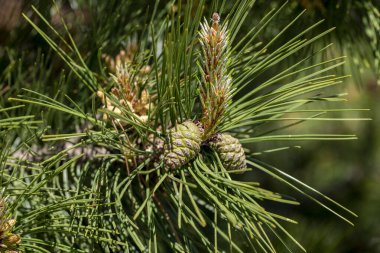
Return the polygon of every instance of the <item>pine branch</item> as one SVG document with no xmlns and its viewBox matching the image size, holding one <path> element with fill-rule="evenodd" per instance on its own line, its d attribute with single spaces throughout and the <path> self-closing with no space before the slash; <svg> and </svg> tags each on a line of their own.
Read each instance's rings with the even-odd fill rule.
<svg viewBox="0 0 380 253">
<path fill-rule="evenodd" d="M 122 51 L 114 58 L 106 55 L 103 59 L 113 75 L 104 72 L 100 48 L 93 49 L 98 53 L 99 66 L 94 67 L 76 44 L 66 25 L 62 34 L 38 11 L 33 9 L 53 35 L 52 37 L 31 18 L 24 17 L 67 65 L 89 94 L 87 98 L 73 98 L 64 92 L 61 97 L 53 97 L 33 89 L 25 89 L 17 96 L 10 98 L 10 102 L 59 112 L 75 122 L 74 126 L 58 129 L 48 120 L 41 117 L 52 129 L 37 128 L 41 134 L 26 151 L 29 161 L 16 153 L 4 155 L 1 171 L 7 192 L 15 200 L 12 209 L 20 221 L 14 231 L 23 238 L 19 248 L 40 252 L 55 251 L 70 252 L 71 247 L 78 252 L 97 251 L 143 251 L 154 252 L 158 250 L 195 252 L 200 251 L 221 252 L 229 248 L 238 252 L 253 251 L 276 252 L 272 239 L 278 237 L 281 242 L 286 238 L 305 250 L 283 227 L 283 222 L 296 222 L 264 207 L 267 202 L 298 205 L 295 200 L 262 188 L 258 182 L 239 180 L 235 175 L 257 168 L 309 198 L 347 222 L 354 214 L 322 194 L 265 162 L 258 160 L 248 144 L 267 141 L 342 140 L 356 139 L 355 135 L 311 132 L 288 135 L 276 132 L 306 122 L 322 121 L 357 120 L 352 118 L 321 117 L 332 110 L 321 107 L 311 110 L 305 107 L 311 103 L 344 101 L 344 95 L 329 89 L 341 85 L 344 78 L 336 75 L 336 69 L 344 64 L 343 57 L 320 61 L 318 57 L 329 48 L 324 45 L 306 56 L 302 55 L 305 49 L 324 39 L 332 30 L 313 33 L 321 23 L 317 23 L 291 37 L 283 38 L 302 16 L 302 13 L 278 28 L 278 33 L 267 41 L 258 41 L 267 27 L 283 14 L 286 5 L 270 12 L 247 33 L 241 34 L 244 22 L 252 11 L 254 1 L 242 0 L 230 4 L 213 2 L 214 9 L 226 12 L 226 20 L 221 22 L 219 14 L 213 13 L 211 27 L 207 19 L 202 23 L 204 1 L 198 5 L 179 2 L 169 8 L 168 13 L 158 12 L 159 3 L 154 5 L 150 22 L 137 37 L 138 50 Z M 35 124 L 33 116 L 7 116 L 2 125 L 8 132 L 14 123 L 19 128 L 25 121 Z M 17 105 L 0 110 L 4 114 L 21 107 Z M 58 148 L 47 155 L 44 151 L 53 145 Z M 298 58 L 291 64 L 283 64 L 292 57 Z M 111 22 L 98 30 L 114 27 Z M 67 87 L 72 87 L 68 80 L 63 79 Z M 309 64 L 311 59 L 317 59 L 317 64 Z M 84 154 L 85 149 L 93 152 Z M 304 114 L 292 116 L 295 112 Z M 271 149 L 262 152 L 279 151 Z"/>
<path fill-rule="evenodd" d="M 231 83 L 232 81 L 227 69 L 229 58 L 229 45 L 227 29 L 227 24 L 219 25 L 220 19 L 219 14 L 213 13 L 212 26 L 209 26 L 207 20 L 201 25 L 200 37 L 200 41 L 202 49 L 203 59 L 203 68 L 201 71 L 203 81 L 200 89 L 202 109 L 202 115 L 201 122 L 204 128 L 203 139 L 207 140 L 215 133 L 220 121 L 224 118 L 227 106 L 231 103 L 232 94 Z"/>
</svg>

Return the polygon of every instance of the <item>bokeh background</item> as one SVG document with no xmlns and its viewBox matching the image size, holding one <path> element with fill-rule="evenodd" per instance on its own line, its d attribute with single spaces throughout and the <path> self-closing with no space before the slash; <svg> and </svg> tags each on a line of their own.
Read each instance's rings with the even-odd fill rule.
<svg viewBox="0 0 380 253">
<path fill-rule="evenodd" d="M 348 92 L 347 102 L 336 106 L 343 108 L 367 108 L 371 110 L 336 113 L 336 117 L 344 116 L 354 118 L 363 117 L 363 121 L 337 121 L 333 122 L 311 121 L 296 126 L 286 131 L 288 133 L 306 132 L 315 129 L 325 129 L 331 133 L 357 133 L 358 139 L 353 141 L 331 142 L 316 141 L 310 142 L 257 144 L 257 151 L 286 146 L 290 147 L 283 151 L 257 154 L 281 169 L 322 192 L 355 212 L 359 217 L 353 220 L 354 228 L 342 221 L 313 202 L 298 195 L 280 183 L 268 178 L 257 179 L 267 188 L 293 196 L 301 202 L 301 206 L 292 207 L 280 206 L 273 207 L 278 212 L 297 220 L 299 224 L 286 226 L 290 233 L 301 242 L 309 252 L 338 252 L 347 253 L 360 252 L 367 253 L 380 252 L 380 99 L 379 70 L 380 52 L 379 1 L 292 0 L 284 7 L 283 14 L 271 25 L 260 39 L 266 41 L 278 32 L 276 24 L 288 22 L 304 9 L 308 9 L 294 31 L 286 36 L 292 36 L 307 26 L 322 19 L 326 20 L 320 30 L 336 26 L 336 30 L 321 43 L 334 42 L 334 47 L 325 57 L 336 55 L 347 55 L 347 65 L 340 70 L 343 75 L 352 74 L 339 89 L 339 92 Z M 66 93 L 75 100 L 89 101 L 91 95 L 77 80 L 73 79 L 64 64 L 25 20 L 20 13 L 28 15 L 44 29 L 45 25 L 32 14 L 32 4 L 59 30 L 63 30 L 62 19 L 65 21 L 81 52 L 87 57 L 90 68 L 96 68 L 99 58 L 98 49 L 102 48 L 110 54 L 114 54 L 127 45 L 143 27 L 146 17 L 143 9 L 149 10 L 152 1 L 121 1 L 59 0 L 55 5 L 49 0 L 0 0 L 0 107 L 10 106 L 7 98 L 16 95 L 21 88 L 31 88 L 50 95 L 62 94 Z M 242 29 L 249 29 L 270 9 L 281 5 L 283 1 L 258 1 L 252 16 Z M 70 119 L 58 114 L 47 114 L 42 116 L 58 130 L 70 123 Z M 161 8 L 168 11 L 173 11 L 170 1 L 160 1 Z M 27 112 L 20 109 L 13 112 L 20 114 Z M 206 8 L 212 8 L 212 4 L 206 1 Z M 278 244 L 279 252 L 287 251 Z"/>
</svg>

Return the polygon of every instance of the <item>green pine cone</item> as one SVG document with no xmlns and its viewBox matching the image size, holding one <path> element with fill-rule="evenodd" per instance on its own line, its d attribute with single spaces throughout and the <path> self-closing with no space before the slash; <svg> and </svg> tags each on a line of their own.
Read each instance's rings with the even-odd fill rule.
<svg viewBox="0 0 380 253">
<path fill-rule="evenodd" d="M 211 147 L 217 152 L 225 169 L 230 170 L 237 170 L 246 168 L 246 159 L 244 150 L 238 139 L 235 138 L 230 135 L 226 134 L 218 134 L 211 139 L 210 143 L 209 141 Z"/>
<path fill-rule="evenodd" d="M 183 123 L 178 125 L 177 124 L 177 129 L 172 128 L 169 133 L 169 142 L 166 148 L 164 160 L 166 166 L 172 169 L 179 168 L 184 165 L 197 156 L 200 151 L 201 139 L 201 133 L 199 127 L 191 121 L 187 121 Z"/>
</svg>

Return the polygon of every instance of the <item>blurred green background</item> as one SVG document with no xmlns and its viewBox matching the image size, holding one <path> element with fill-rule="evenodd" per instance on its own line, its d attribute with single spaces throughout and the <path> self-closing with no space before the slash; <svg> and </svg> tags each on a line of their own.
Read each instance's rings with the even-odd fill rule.
<svg viewBox="0 0 380 253">
<path fill-rule="evenodd" d="M 275 165 L 311 186 L 326 194 L 356 213 L 359 217 L 353 221 L 356 227 L 352 227 L 312 202 L 299 196 L 296 197 L 301 203 L 300 207 L 282 210 L 286 214 L 292 216 L 300 223 L 296 225 L 291 225 L 287 228 L 300 240 L 309 252 L 380 252 L 380 144 L 380 87 L 376 85 L 376 80 L 368 78 L 364 86 L 360 89 L 348 80 L 349 98 L 347 105 L 354 108 L 371 108 L 368 112 L 360 112 L 357 116 L 370 117 L 371 121 L 355 122 L 351 121 L 331 123 L 315 122 L 310 122 L 298 126 L 298 128 L 309 129 L 328 129 L 333 132 L 357 133 L 359 140 L 338 142 L 314 142 L 302 143 L 302 148 L 276 154 L 265 154 L 267 158 L 272 160 Z M 281 192 L 287 191 L 279 184 L 270 186 Z M 293 128 L 291 132 L 297 132 L 297 128 Z"/>
<path fill-rule="evenodd" d="M 328 39 L 336 44 L 334 55 L 348 55 L 348 63 L 341 73 L 348 74 L 352 72 L 353 76 L 347 79 L 342 92 L 348 91 L 347 103 L 336 105 L 342 108 L 368 108 L 370 111 L 358 111 L 345 116 L 350 117 L 360 117 L 373 119 L 364 121 L 338 121 L 334 122 L 312 121 L 290 128 L 287 133 L 307 132 L 316 129 L 324 129 L 331 133 L 356 133 L 359 140 L 339 142 L 323 142 L 319 141 L 291 143 L 293 147 L 281 152 L 264 153 L 260 155 L 265 160 L 329 196 L 358 214 L 358 219 L 353 220 L 355 227 L 350 226 L 316 204 L 296 194 L 288 188 L 270 178 L 259 179 L 266 188 L 293 196 L 301 202 L 301 206 L 292 207 L 282 206 L 273 207 L 278 212 L 299 221 L 298 225 L 286 225 L 291 234 L 300 241 L 309 252 L 340 252 L 344 253 L 357 252 L 380 252 L 380 88 L 378 84 L 379 48 L 380 35 L 371 26 L 372 8 L 380 6 L 379 1 L 313 1 L 295 0 L 288 3 L 279 19 L 273 22 L 286 22 L 305 8 L 309 9 L 299 25 L 299 30 L 321 19 L 327 19 L 324 28 L 336 26 L 336 30 Z M 91 94 L 81 86 L 78 80 L 73 80 L 65 66 L 21 16 L 22 12 L 32 16 L 30 7 L 33 3 L 47 18 L 53 25 L 62 30 L 61 18 L 53 6 L 52 1 L 0 0 L 0 107 L 9 106 L 8 97 L 13 96 L 23 87 L 41 91 L 47 94 L 56 94 L 59 89 L 74 99 L 87 101 Z M 56 2 L 61 13 L 80 50 L 87 57 L 90 68 L 95 69 L 98 58 L 98 49 L 102 47 L 109 53 L 114 53 L 126 46 L 127 41 L 141 30 L 146 19 L 144 9 L 150 10 L 151 1 L 107 1 L 63 0 Z M 247 30 L 272 7 L 278 7 L 283 1 L 258 1 L 252 19 L 245 25 Z M 45 119 L 61 130 L 69 119 L 63 119 L 56 116 L 44 115 Z M 257 152 L 270 148 L 286 146 L 290 143 L 257 144 Z M 266 40 L 277 33 L 275 23 L 266 32 L 267 36 L 259 39 Z M 171 11 L 169 1 L 160 1 L 163 10 Z M 279 252 L 286 252 L 279 243 L 277 247 Z M 363 3 L 371 4 L 360 9 Z M 207 2 L 206 9 L 213 6 Z M 15 113 L 26 113 L 24 110 Z"/>
</svg>

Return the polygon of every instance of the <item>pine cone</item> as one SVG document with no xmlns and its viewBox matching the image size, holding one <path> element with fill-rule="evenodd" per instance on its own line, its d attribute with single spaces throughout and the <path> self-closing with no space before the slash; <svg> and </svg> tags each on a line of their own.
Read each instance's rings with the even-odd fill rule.
<svg viewBox="0 0 380 253">
<path fill-rule="evenodd" d="M 172 128 L 169 133 L 169 144 L 166 148 L 164 160 L 166 166 L 172 169 L 179 168 L 184 165 L 188 163 L 191 159 L 195 158 L 200 151 L 201 137 L 201 132 L 198 126 L 194 123 L 190 121 L 183 122 L 185 123 L 177 125 L 177 129 Z"/>
<path fill-rule="evenodd" d="M 235 138 L 230 135 L 226 134 L 218 134 L 211 139 L 210 143 L 209 141 L 211 147 L 217 152 L 225 169 L 230 170 L 237 170 L 246 168 L 246 159 L 244 150 L 238 139 Z"/>
</svg>

